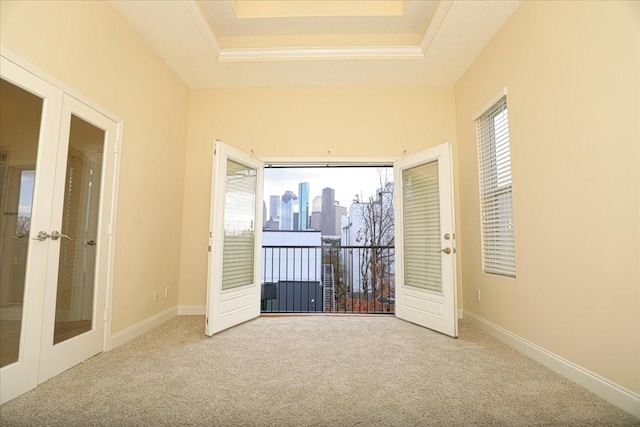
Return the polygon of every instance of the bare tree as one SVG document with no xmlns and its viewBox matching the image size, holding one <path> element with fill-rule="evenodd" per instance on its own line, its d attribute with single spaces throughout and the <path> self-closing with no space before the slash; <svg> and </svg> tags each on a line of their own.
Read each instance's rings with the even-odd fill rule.
<svg viewBox="0 0 640 427">
<path fill-rule="evenodd" d="M 31 224 L 31 217 L 29 216 L 25 216 L 21 215 L 17 217 L 16 228 L 16 234 L 25 234 L 29 233 Z"/>
<path fill-rule="evenodd" d="M 379 185 L 375 195 L 368 198 L 367 202 L 360 202 L 361 198 L 357 197 L 360 218 L 362 226 L 356 230 L 356 242 L 363 246 L 359 260 L 359 266 L 362 290 L 366 301 L 372 301 L 375 305 L 377 300 L 390 302 L 394 291 L 394 270 L 395 252 L 393 248 L 394 238 L 393 183 L 390 179 L 390 171 L 386 169 L 378 169 Z"/>
</svg>

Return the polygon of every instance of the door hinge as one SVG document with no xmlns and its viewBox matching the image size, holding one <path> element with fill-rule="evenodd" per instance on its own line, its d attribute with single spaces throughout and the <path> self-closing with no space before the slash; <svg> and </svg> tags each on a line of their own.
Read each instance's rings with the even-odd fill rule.
<svg viewBox="0 0 640 427">
<path fill-rule="evenodd" d="M 211 252 L 211 245 L 209 245 L 208 248 L 208 252 Z"/>
<path fill-rule="evenodd" d="M 108 230 L 107 234 L 111 236 L 113 233 L 113 224 L 109 224 L 108 226 Z"/>
<path fill-rule="evenodd" d="M 114 153 L 118 153 L 119 151 L 119 146 L 120 146 L 119 142 L 116 142 L 114 145 Z"/>
<path fill-rule="evenodd" d="M 104 311 L 103 320 L 106 321 L 108 320 L 108 309 L 105 309 Z"/>
</svg>

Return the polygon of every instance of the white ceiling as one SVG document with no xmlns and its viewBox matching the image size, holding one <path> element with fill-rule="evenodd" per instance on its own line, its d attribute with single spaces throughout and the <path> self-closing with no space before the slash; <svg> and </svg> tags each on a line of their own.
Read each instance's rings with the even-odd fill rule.
<svg viewBox="0 0 640 427">
<path fill-rule="evenodd" d="M 111 4 L 190 88 L 326 85 L 410 85 L 453 86 L 519 5 L 521 0 L 474 1 L 468 0 L 385 0 L 394 11 L 386 17 L 380 0 L 344 0 L 339 9 L 337 0 L 256 0 L 189 0 L 163 1 L 112 0 Z M 236 16 L 240 6 L 245 7 L 251 17 Z M 356 10 L 367 3 L 381 10 Z M 257 17 L 266 10 L 270 13 L 269 17 Z M 261 6 L 254 13 L 250 6 Z"/>
</svg>

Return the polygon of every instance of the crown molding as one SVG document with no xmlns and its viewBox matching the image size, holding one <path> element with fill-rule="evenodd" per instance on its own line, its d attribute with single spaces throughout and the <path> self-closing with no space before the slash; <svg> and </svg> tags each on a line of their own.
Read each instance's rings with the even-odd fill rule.
<svg viewBox="0 0 640 427">
<path fill-rule="evenodd" d="M 448 14 L 454 0 L 440 0 L 433 17 L 426 30 L 420 45 L 423 55 L 426 55 L 441 26 Z"/>
<path fill-rule="evenodd" d="M 419 46 L 372 46 L 368 47 L 358 46 L 351 46 L 349 47 L 303 47 L 281 48 L 264 48 L 222 49 L 218 57 L 219 62 L 262 61 L 329 59 L 384 59 L 388 58 L 399 59 L 421 59 L 425 56 Z"/>
<path fill-rule="evenodd" d="M 213 52 L 216 57 L 219 57 L 222 49 L 217 39 L 196 0 L 185 0 L 183 3 L 186 8 L 193 19 L 194 23 Z"/>
</svg>

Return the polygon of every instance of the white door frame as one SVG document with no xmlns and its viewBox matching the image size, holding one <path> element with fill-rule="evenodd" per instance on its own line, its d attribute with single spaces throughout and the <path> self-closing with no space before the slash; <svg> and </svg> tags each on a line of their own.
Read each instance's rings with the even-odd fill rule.
<svg viewBox="0 0 640 427">
<path fill-rule="evenodd" d="M 265 165 L 315 166 L 319 165 L 336 166 L 354 165 L 359 166 L 385 166 L 394 168 L 394 183 L 397 179 L 395 172 L 397 165 L 407 159 L 411 162 L 415 160 L 416 164 L 429 159 L 433 160 L 442 155 L 442 161 L 446 163 L 446 170 L 440 168 L 440 180 L 444 185 L 443 195 L 448 198 L 447 208 L 441 211 L 441 217 L 446 216 L 445 220 L 452 240 L 448 243 L 453 253 L 444 261 L 447 266 L 442 272 L 448 276 L 446 280 L 453 283 L 446 296 L 448 304 L 452 306 L 454 310 L 448 310 L 447 317 L 437 328 L 433 325 L 427 326 L 423 321 L 409 320 L 421 326 L 430 327 L 453 337 L 458 337 L 457 276 L 455 249 L 455 221 L 454 188 L 452 147 L 450 142 L 446 142 L 417 153 L 401 158 L 341 157 L 265 157 L 261 158 Z M 403 242 L 397 238 L 403 227 L 398 222 L 402 217 L 398 212 L 400 201 L 400 194 L 394 196 L 394 204 L 396 223 L 394 232 L 396 237 L 396 247 Z M 402 260 L 396 256 L 396 306 L 395 311 L 396 317 L 404 318 L 398 315 L 398 291 L 399 283 L 398 276 L 403 277 L 400 264 Z"/>
</svg>

